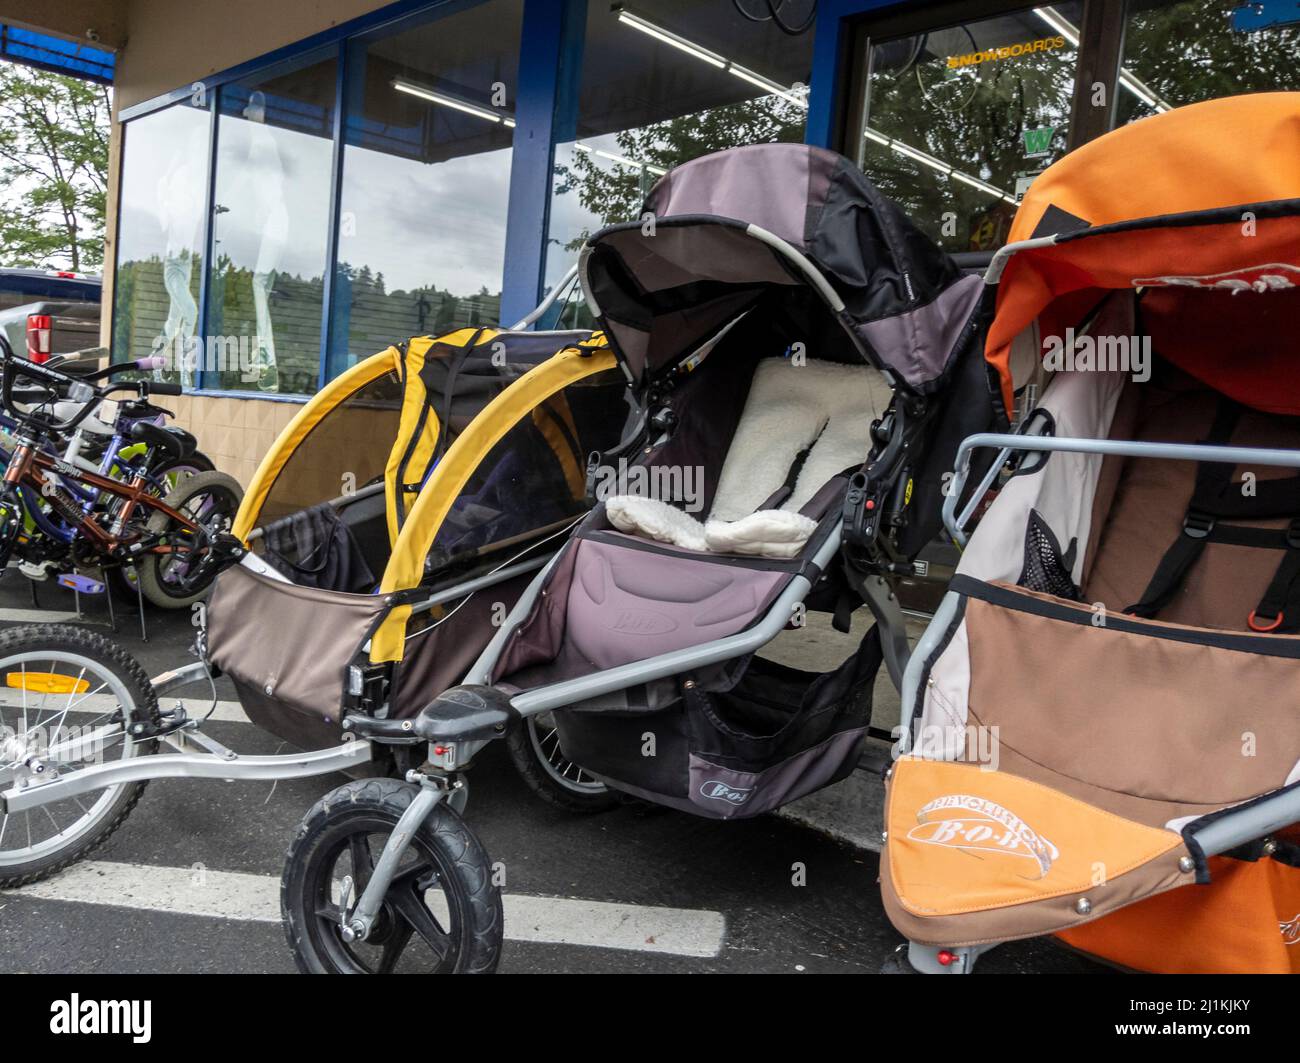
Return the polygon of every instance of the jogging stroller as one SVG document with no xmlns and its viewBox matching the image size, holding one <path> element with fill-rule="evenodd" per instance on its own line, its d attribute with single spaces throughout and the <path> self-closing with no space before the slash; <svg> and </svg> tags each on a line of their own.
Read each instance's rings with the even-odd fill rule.
<svg viewBox="0 0 1300 1063">
<path fill-rule="evenodd" d="M 304 970 L 368 970 L 355 950 L 386 941 L 397 897 L 405 920 L 433 945 L 435 970 L 489 971 L 500 953 L 500 901 L 482 848 L 462 842 L 465 826 L 451 810 L 463 772 L 484 745 L 541 713 L 553 711 L 563 753 L 610 786 L 658 804 L 724 820 L 759 815 L 845 777 L 857 764 L 869 728 L 872 684 L 882 660 L 900 671 L 906 657 L 903 617 L 890 583 L 938 530 L 943 480 L 962 436 L 993 427 L 994 407 L 981 351 L 980 278 L 966 276 L 842 156 L 805 145 L 773 144 L 732 149 L 685 164 L 655 184 L 637 222 L 608 227 L 590 238 L 579 256 L 579 280 L 638 411 L 637 424 L 617 449 L 592 455 L 587 475 L 598 504 L 524 592 L 460 685 L 434 698 L 403 728 L 362 715 L 344 722 L 371 742 L 418 742 L 428 753 L 400 802 L 385 805 L 353 783 L 325 797 L 307 816 L 287 860 L 282 894 L 290 944 Z M 805 608 L 836 611 L 843 627 L 863 600 L 883 619 L 840 666 L 823 675 L 787 668 L 756 655 Z M 398 866 L 410 847 L 455 897 L 434 935 Z M 345 838 L 387 822 L 385 849 L 357 887 L 344 857 Z M 974 383 L 958 404 L 956 382 Z"/>
<path fill-rule="evenodd" d="M 1300 686 L 1300 378 L 1294 366 L 1300 287 L 1300 93 L 1275 93 L 1198 104 L 1126 126 L 1072 153 L 1036 179 L 987 275 L 989 299 L 997 304 L 985 347 L 1007 409 L 1017 400 L 1029 411 L 1016 435 L 981 435 L 964 441 L 961 457 L 992 447 L 1016 467 L 972 535 L 946 597 L 911 659 L 901 692 L 910 746 L 889 779 L 881 886 L 889 918 L 910 940 L 910 965 L 926 972 L 968 972 L 979 953 L 1000 941 L 1045 934 L 1128 969 L 1182 972 L 1300 972 L 1300 732 L 1294 699 Z M 958 540 L 973 506 L 948 497 L 944 512 Z"/>
<path fill-rule="evenodd" d="M 220 573 L 207 608 L 203 650 L 214 669 L 230 677 L 249 719 L 306 751 L 338 745 L 343 715 L 351 709 L 398 721 L 414 715 L 434 694 L 456 683 L 488 642 L 499 619 L 558 545 L 558 536 L 586 511 L 586 455 L 621 439 L 629 411 L 612 355 L 598 333 L 509 331 L 486 328 L 412 339 L 363 361 L 334 380 L 304 406 L 260 463 L 231 532 L 249 547 L 239 564 Z"/>
</svg>

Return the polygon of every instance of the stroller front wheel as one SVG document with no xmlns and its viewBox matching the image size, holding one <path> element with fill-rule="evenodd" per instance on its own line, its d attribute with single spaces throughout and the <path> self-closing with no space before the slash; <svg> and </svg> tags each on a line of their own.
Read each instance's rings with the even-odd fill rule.
<svg viewBox="0 0 1300 1063">
<path fill-rule="evenodd" d="M 281 884 L 282 917 L 289 945 L 299 969 L 305 973 L 492 973 L 499 961 L 503 937 L 502 901 L 488 858 L 478 838 L 447 803 L 436 805 L 418 827 L 396 871 L 373 928 L 364 940 L 346 941 L 342 932 L 344 911 L 355 906 L 392 831 L 418 791 L 414 785 L 391 779 L 362 779 L 343 785 L 318 801 L 304 819 L 289 850 Z"/>
</svg>

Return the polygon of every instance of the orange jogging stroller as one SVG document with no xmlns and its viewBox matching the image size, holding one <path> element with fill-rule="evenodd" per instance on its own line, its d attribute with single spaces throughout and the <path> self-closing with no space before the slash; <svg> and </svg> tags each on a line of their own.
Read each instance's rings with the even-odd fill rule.
<svg viewBox="0 0 1300 1063">
<path fill-rule="evenodd" d="M 976 503 L 958 503 L 972 453 L 994 449 L 1014 469 L 966 545 L 951 588 L 909 662 L 902 690 L 906 750 L 890 771 L 881 885 L 889 918 L 908 937 L 910 966 L 933 972 L 969 972 L 979 953 L 1001 941 L 1047 934 L 1122 967 L 1152 971 L 1300 972 L 1300 579 L 1300 93 L 1273 93 L 1201 103 L 1126 126 L 1076 151 L 1036 179 L 986 277 L 988 365 L 1006 407 L 1024 410 L 1015 433 L 967 438 L 944 517 L 959 544 Z"/>
</svg>

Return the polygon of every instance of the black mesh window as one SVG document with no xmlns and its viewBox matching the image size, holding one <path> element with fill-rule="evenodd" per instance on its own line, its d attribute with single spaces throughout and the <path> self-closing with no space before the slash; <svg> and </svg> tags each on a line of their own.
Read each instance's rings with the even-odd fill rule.
<svg viewBox="0 0 1300 1063">
<path fill-rule="evenodd" d="M 1070 600 L 1080 600 L 1081 594 L 1071 575 L 1078 541 L 1072 540 L 1068 551 L 1062 554 L 1058 540 L 1046 522 L 1036 510 L 1031 510 L 1025 540 L 1024 566 L 1017 584 L 1031 590 Z"/>
</svg>

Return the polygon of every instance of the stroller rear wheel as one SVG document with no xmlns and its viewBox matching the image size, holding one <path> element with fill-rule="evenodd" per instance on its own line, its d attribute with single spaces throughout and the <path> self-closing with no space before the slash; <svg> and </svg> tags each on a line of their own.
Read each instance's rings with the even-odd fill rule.
<svg viewBox="0 0 1300 1063">
<path fill-rule="evenodd" d="M 547 802 L 572 812 L 595 813 L 612 809 L 621 802 L 618 795 L 575 763 L 565 757 L 560 747 L 558 733 L 552 713 L 546 712 L 528 717 L 507 735 L 507 746 L 516 769 L 532 791 Z"/>
<path fill-rule="evenodd" d="M 341 928 L 345 912 L 354 909 L 392 832 L 419 789 L 394 779 L 365 779 L 346 784 L 323 797 L 306 815 L 288 852 L 281 885 L 282 916 L 289 945 L 299 969 L 305 973 L 492 973 L 499 961 L 503 936 L 502 902 L 487 856 L 476 836 L 447 803 L 436 805 L 419 826 L 397 869 L 374 926 L 366 940 L 345 941 Z"/>
</svg>

